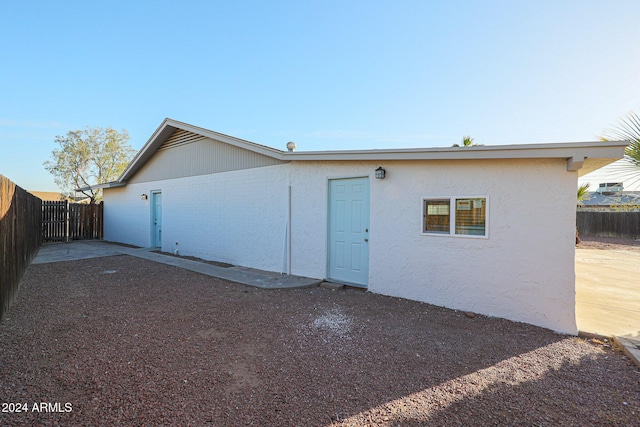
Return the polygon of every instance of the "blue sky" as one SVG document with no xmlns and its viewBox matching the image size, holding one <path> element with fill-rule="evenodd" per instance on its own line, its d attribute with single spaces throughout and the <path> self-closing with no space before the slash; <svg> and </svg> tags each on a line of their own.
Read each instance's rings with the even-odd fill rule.
<svg viewBox="0 0 640 427">
<path fill-rule="evenodd" d="M 347 149 L 451 146 L 467 134 L 484 145 L 595 140 L 630 111 L 640 111 L 640 60 L 637 29 L 640 1 L 541 1 L 348 1 L 110 1 L 0 1 L 0 36 L 3 58 L 0 74 L 0 172 L 24 188 L 56 192 L 57 188 L 42 165 L 54 148 L 54 137 L 89 125 L 129 130 L 134 148 L 141 148 L 165 116 L 280 149 L 293 139 L 301 150 Z"/>
</svg>

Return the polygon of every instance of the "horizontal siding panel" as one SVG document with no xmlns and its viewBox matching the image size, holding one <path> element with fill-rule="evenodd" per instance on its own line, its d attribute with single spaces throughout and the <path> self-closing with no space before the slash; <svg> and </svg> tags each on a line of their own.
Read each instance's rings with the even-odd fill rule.
<svg viewBox="0 0 640 427">
<path fill-rule="evenodd" d="M 150 160 L 130 179 L 128 183 L 138 183 L 218 173 L 269 166 L 285 163 L 288 163 L 280 160 L 192 133 L 178 129 L 158 150 Z"/>
</svg>

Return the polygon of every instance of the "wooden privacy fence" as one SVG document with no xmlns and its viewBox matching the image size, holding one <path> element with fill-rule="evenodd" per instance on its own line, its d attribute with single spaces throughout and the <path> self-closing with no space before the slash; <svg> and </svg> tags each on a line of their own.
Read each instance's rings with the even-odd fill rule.
<svg viewBox="0 0 640 427">
<path fill-rule="evenodd" d="M 640 212 L 606 212 L 578 211 L 576 219 L 577 228 L 579 235 L 601 237 L 623 238 L 630 239 L 640 239 Z"/>
<path fill-rule="evenodd" d="M 14 299 L 24 273 L 26 269 L 36 254 L 42 242 L 41 225 L 41 200 L 37 197 L 30 194 L 0 174 L 0 320 Z"/>
<path fill-rule="evenodd" d="M 84 204 L 70 203 L 66 201 L 42 201 L 42 228 L 43 240 L 46 242 L 99 239 L 103 239 L 103 203 L 97 204 Z"/>
</svg>

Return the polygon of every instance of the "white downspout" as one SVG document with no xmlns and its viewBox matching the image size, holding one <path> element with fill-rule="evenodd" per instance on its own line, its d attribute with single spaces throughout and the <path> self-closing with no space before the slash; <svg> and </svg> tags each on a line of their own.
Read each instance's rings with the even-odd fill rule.
<svg viewBox="0 0 640 427">
<path fill-rule="evenodd" d="M 291 275 L 292 269 L 292 232 L 291 234 L 292 228 L 292 188 L 290 184 L 288 187 L 288 212 L 287 217 L 288 221 L 287 226 L 287 253 L 288 257 L 287 262 L 287 274 Z"/>
<path fill-rule="evenodd" d="M 291 231 L 291 222 L 292 200 L 292 192 L 291 185 L 288 185 L 287 192 L 287 207 L 285 223 L 285 229 L 283 247 L 283 256 L 282 263 L 281 274 L 285 274 L 291 275 L 291 264 L 292 260 L 291 249 L 292 244 Z"/>
</svg>

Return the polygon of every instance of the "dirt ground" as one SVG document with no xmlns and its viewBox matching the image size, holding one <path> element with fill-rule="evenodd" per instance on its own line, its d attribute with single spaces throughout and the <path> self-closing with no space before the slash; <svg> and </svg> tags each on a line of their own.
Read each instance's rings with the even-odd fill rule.
<svg viewBox="0 0 640 427">
<path fill-rule="evenodd" d="M 263 290 L 232 283 L 162 264 L 124 255 L 29 266 L 17 299 L 0 325 L 0 425 L 139 425 L 302 426 L 534 425 L 543 426 L 573 425 L 640 426 L 640 371 L 608 342 L 587 341 L 524 324 L 482 316 L 468 317 L 463 313 L 403 299 L 387 297 L 351 289 L 335 291 L 327 289 Z"/>
<path fill-rule="evenodd" d="M 580 243 L 575 247 L 582 249 L 618 250 L 623 250 L 635 252 L 640 252 L 640 239 L 636 240 L 632 239 L 623 239 L 599 237 L 587 236 L 580 236 Z"/>
</svg>

